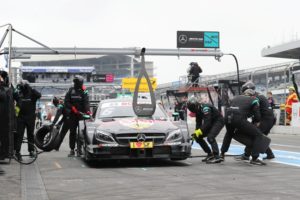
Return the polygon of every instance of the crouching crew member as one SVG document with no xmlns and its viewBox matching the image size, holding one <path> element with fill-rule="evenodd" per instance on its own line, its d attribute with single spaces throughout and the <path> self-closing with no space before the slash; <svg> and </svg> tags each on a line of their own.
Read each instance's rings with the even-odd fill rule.
<svg viewBox="0 0 300 200">
<path fill-rule="evenodd" d="M 273 112 L 272 107 L 269 102 L 267 98 L 263 95 L 256 92 L 255 92 L 254 96 L 259 100 L 259 106 L 261 117 L 258 127 L 263 134 L 267 136 L 274 125 L 275 121 L 275 117 Z M 249 81 L 243 85 L 242 88 L 242 92 L 244 92 L 248 89 L 256 90 L 255 89 L 255 85 L 253 82 Z M 275 158 L 275 157 L 270 147 L 268 147 L 268 149 L 266 151 L 267 156 L 262 159 L 271 159 Z M 251 149 L 250 149 L 246 147 L 245 150 L 245 154 L 243 155 L 243 159 L 249 160 L 250 152 L 251 154 Z"/>
<path fill-rule="evenodd" d="M 69 156 L 74 156 L 75 154 L 74 148 L 75 150 L 76 136 L 77 128 L 79 124 L 79 120 L 83 119 L 82 118 L 82 113 L 84 113 L 90 115 L 89 99 L 88 92 L 83 84 L 84 80 L 82 76 L 76 75 L 73 80 L 74 86 L 70 88 L 65 97 L 65 107 L 67 111 L 69 117 L 70 137 L 69 145 L 71 150 Z M 80 149 L 78 149 L 77 153 L 80 154 Z"/>
<path fill-rule="evenodd" d="M 196 114 L 196 129 L 193 137 L 195 140 L 207 154 L 206 158 L 201 161 L 211 163 L 218 163 L 222 161 L 219 155 L 219 150 L 218 145 L 215 139 L 220 132 L 224 125 L 224 120 L 222 116 L 217 109 L 213 106 L 209 104 L 200 103 L 195 97 L 191 97 L 187 103 L 187 108 L 192 112 Z M 211 145 L 211 149 L 203 138 L 207 137 L 207 141 Z"/>
<path fill-rule="evenodd" d="M 230 144 L 234 134 L 244 134 L 252 138 L 253 138 L 252 153 L 251 151 L 252 159 L 249 163 L 259 165 L 264 165 L 265 163 L 258 159 L 259 155 L 259 147 L 262 136 L 262 132 L 257 128 L 257 123 L 260 123 L 261 117 L 259 107 L 259 102 L 257 98 L 253 97 L 255 91 L 248 89 L 241 95 L 237 96 L 232 99 L 230 107 L 226 110 L 225 119 L 225 123 L 227 131 L 224 137 L 222 147 L 221 146 L 222 157 L 228 151 Z M 246 119 L 250 117 L 253 116 L 253 123 L 250 122 Z"/>
</svg>

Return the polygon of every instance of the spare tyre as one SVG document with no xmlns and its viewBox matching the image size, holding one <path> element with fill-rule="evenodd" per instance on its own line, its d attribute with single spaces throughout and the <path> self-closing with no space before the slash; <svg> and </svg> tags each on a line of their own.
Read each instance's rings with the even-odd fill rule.
<svg viewBox="0 0 300 200">
<path fill-rule="evenodd" d="M 52 129 L 50 125 L 43 125 L 42 127 L 38 129 L 35 135 L 35 145 L 40 149 L 44 151 L 50 151 L 56 148 L 58 145 L 60 141 L 59 136 L 59 128 L 55 127 L 53 128 Z"/>
</svg>

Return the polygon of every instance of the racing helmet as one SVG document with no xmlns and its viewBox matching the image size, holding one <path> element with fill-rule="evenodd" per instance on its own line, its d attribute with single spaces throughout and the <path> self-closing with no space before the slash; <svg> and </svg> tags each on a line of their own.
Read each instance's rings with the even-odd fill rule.
<svg viewBox="0 0 300 200">
<path fill-rule="evenodd" d="M 56 107 L 57 107 L 59 103 L 59 99 L 55 96 L 52 100 L 53 105 Z"/>
<path fill-rule="evenodd" d="M 76 89 L 82 88 L 84 79 L 82 76 L 78 75 L 76 75 L 73 80 L 74 86 Z"/>
<path fill-rule="evenodd" d="M 61 98 L 59 98 L 55 96 L 52 100 L 53 105 L 56 107 L 59 106 L 57 105 L 63 103 L 63 99 Z"/>
<path fill-rule="evenodd" d="M 199 109 L 200 103 L 199 103 L 197 98 L 193 96 L 189 98 L 187 102 L 187 108 L 191 111 L 189 112 L 197 113 L 198 109 Z"/>
<path fill-rule="evenodd" d="M 255 89 L 255 84 L 251 81 L 249 81 L 242 85 L 242 89 L 241 87 L 243 93 L 248 89 L 256 90 Z"/>
<path fill-rule="evenodd" d="M 243 95 L 250 96 L 254 96 L 256 92 L 252 89 L 246 89 L 243 93 L 245 94 Z"/>
<path fill-rule="evenodd" d="M 9 77 L 7 72 L 3 70 L 0 70 L 0 75 L 3 79 L 3 83 L 5 86 L 9 86 Z"/>
<path fill-rule="evenodd" d="M 29 82 L 26 80 L 21 80 L 17 86 L 17 88 L 24 92 L 26 92 L 29 88 Z"/>
</svg>

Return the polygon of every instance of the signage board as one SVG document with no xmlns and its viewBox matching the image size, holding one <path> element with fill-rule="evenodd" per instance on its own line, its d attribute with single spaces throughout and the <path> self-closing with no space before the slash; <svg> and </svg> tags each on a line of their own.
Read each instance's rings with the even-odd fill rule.
<svg viewBox="0 0 300 200">
<path fill-rule="evenodd" d="M 114 75 L 112 74 L 95 74 L 92 76 L 93 82 L 103 82 L 110 83 L 114 82 Z"/>
<path fill-rule="evenodd" d="M 122 81 L 122 88 L 124 89 L 128 89 L 131 91 L 129 92 L 134 92 L 137 80 L 137 78 L 123 78 Z M 145 78 L 142 78 L 141 83 L 139 87 L 139 92 L 149 92 L 149 88 L 147 82 Z M 157 87 L 157 83 L 156 78 L 150 78 L 150 81 L 154 92 Z"/>
<path fill-rule="evenodd" d="M 207 31 L 177 31 L 177 48 L 219 48 L 219 32 Z"/>
</svg>

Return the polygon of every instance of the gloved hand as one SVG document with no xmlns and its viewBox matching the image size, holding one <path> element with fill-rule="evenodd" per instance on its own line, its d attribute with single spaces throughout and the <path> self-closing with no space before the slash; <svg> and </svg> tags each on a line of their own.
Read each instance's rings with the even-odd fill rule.
<svg viewBox="0 0 300 200">
<path fill-rule="evenodd" d="M 203 134 L 201 129 L 196 129 L 194 132 L 194 133 L 197 138 L 201 136 L 203 135 L 201 134 Z"/>
<path fill-rule="evenodd" d="M 75 106 L 73 106 L 72 105 L 71 110 L 74 114 L 79 114 L 79 112 Z"/>
<path fill-rule="evenodd" d="M 20 112 L 20 108 L 21 107 L 15 106 L 15 111 L 16 117 L 18 117 Z"/>
<path fill-rule="evenodd" d="M 196 138 L 200 138 L 198 137 L 202 136 L 202 132 L 201 129 L 196 129 L 198 130 L 195 130 L 193 134 L 190 136 L 192 136 L 192 140 L 196 140 Z"/>
</svg>

